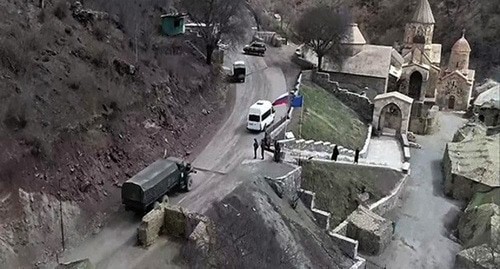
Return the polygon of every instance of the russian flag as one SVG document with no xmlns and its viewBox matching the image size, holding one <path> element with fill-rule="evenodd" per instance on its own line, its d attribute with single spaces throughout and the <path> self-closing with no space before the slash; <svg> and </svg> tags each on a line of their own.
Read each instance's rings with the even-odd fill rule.
<svg viewBox="0 0 500 269">
<path fill-rule="evenodd" d="M 289 93 L 285 93 L 281 95 L 271 104 L 274 106 L 287 105 L 289 102 L 291 98 L 291 94 Z"/>
</svg>

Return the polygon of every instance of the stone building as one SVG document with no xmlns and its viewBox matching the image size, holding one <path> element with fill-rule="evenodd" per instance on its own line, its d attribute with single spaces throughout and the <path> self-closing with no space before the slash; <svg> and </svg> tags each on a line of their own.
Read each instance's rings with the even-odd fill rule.
<svg viewBox="0 0 500 269">
<path fill-rule="evenodd" d="M 409 121 L 413 99 L 398 92 L 391 92 L 383 94 L 377 96 L 374 101 L 374 108 L 372 125 L 376 134 L 396 132 L 397 133 L 405 133 L 408 131 Z"/>
<path fill-rule="evenodd" d="M 408 96 L 414 99 L 415 102 L 423 103 L 425 101 L 434 102 L 435 98 L 435 90 L 440 71 L 441 55 L 441 44 L 433 44 L 433 37 L 435 21 L 429 4 L 427 0 L 420 0 L 418 7 L 411 21 L 406 24 L 404 37 L 402 55 L 404 60 L 399 91 Z"/>
<path fill-rule="evenodd" d="M 466 111 L 468 108 L 470 103 L 475 74 L 474 70 L 469 69 L 469 61 L 471 48 L 463 33 L 461 38 L 455 43 L 452 49 L 448 66 L 441 72 L 436 89 L 436 103 L 440 108 L 450 110 L 457 110 Z"/>
<path fill-rule="evenodd" d="M 474 113 L 477 117 L 480 122 L 489 127 L 495 127 L 500 126 L 500 84 L 497 85 L 479 95 L 474 102 Z"/>
<path fill-rule="evenodd" d="M 461 200 L 468 200 L 477 192 L 486 192 L 500 187 L 500 134 L 491 136 L 477 135 L 463 141 L 448 143 L 446 147 L 443 159 L 443 168 L 445 176 L 444 183 L 444 192 L 449 196 Z"/>
<path fill-rule="evenodd" d="M 340 64 L 327 56 L 323 58 L 322 71 L 330 74 L 330 79 L 337 82 L 341 88 L 357 93 L 365 93 L 372 101 L 376 95 L 385 93 L 391 84 L 395 84 L 401 74 L 401 70 L 403 62 L 403 58 L 393 47 L 368 44 L 357 24 L 353 23 L 349 27 L 346 37 L 341 41 L 342 47 L 345 53 Z M 311 49 L 304 48 L 304 59 L 312 63 L 317 63 L 317 57 Z"/>
</svg>

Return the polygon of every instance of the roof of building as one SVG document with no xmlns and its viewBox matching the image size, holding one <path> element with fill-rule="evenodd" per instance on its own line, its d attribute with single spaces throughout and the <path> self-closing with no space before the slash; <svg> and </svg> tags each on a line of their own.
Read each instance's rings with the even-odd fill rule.
<svg viewBox="0 0 500 269">
<path fill-rule="evenodd" d="M 414 14 L 412 21 L 415 22 L 429 24 L 434 24 L 435 22 L 431 8 L 429 3 L 428 0 L 420 0 L 418 7 L 415 13 Z"/>
<path fill-rule="evenodd" d="M 331 60 L 325 57 L 324 62 L 323 69 L 327 71 L 372 77 L 383 78 L 388 78 L 391 64 L 392 52 L 393 48 L 389 46 L 368 45 L 364 45 L 362 50 L 355 55 L 347 58 L 342 62 L 342 66 L 332 63 Z"/>
<path fill-rule="evenodd" d="M 408 103 L 413 103 L 413 98 L 410 97 L 399 92 L 393 91 L 395 92 L 390 92 L 382 94 L 377 95 L 374 100 L 376 101 L 378 100 L 385 99 L 393 97 L 399 99 L 400 99 Z"/>
<path fill-rule="evenodd" d="M 490 136 L 476 136 L 472 139 L 454 143 L 447 143 L 447 154 L 451 162 L 451 173 L 462 176 L 472 181 L 478 182 L 491 187 L 500 187 L 500 134 Z"/>
<path fill-rule="evenodd" d="M 351 23 L 347 31 L 346 37 L 342 39 L 341 43 L 347 45 L 363 45 L 367 43 L 357 24 L 355 23 Z"/>
<path fill-rule="evenodd" d="M 187 13 L 168 13 L 170 14 L 165 14 L 161 15 L 161 18 L 176 18 L 183 17 L 187 16 Z"/>
<path fill-rule="evenodd" d="M 471 48 L 469 43 L 466 39 L 464 33 L 461 38 L 453 45 L 452 50 L 454 52 L 471 52 Z"/>
<path fill-rule="evenodd" d="M 487 107 L 485 106 L 490 107 L 498 109 L 500 109 L 500 86 L 498 83 L 497 85 L 482 93 L 478 96 L 474 102 L 474 106 Z"/>
</svg>

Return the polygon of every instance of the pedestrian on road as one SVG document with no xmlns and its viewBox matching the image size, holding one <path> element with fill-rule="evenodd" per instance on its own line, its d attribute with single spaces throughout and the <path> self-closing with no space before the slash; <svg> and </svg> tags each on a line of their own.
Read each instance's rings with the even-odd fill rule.
<svg viewBox="0 0 500 269">
<path fill-rule="evenodd" d="M 256 159 L 257 155 L 257 150 L 259 146 L 257 139 L 254 138 L 253 149 L 254 147 L 254 159 Z"/>
<path fill-rule="evenodd" d="M 354 159 L 354 163 L 357 164 L 359 159 L 359 151 L 360 153 L 359 148 L 356 148 Z"/>
<path fill-rule="evenodd" d="M 265 144 L 266 146 L 265 138 L 264 138 L 262 139 L 261 140 L 261 159 L 264 160 Z"/>
<path fill-rule="evenodd" d="M 337 161 L 337 160 L 339 153 L 338 147 L 336 144 L 333 150 L 333 153 L 331 159 L 332 160 Z"/>
</svg>

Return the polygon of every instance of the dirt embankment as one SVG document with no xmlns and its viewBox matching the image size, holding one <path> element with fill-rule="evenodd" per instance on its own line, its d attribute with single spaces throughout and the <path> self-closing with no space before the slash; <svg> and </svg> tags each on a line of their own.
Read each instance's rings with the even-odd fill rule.
<svg viewBox="0 0 500 269">
<path fill-rule="evenodd" d="M 42 10 L 36 1 L 1 1 L 0 6 L 0 175 L 0 266 L 31 266 L 61 248 L 61 236 L 60 211 L 63 217 L 68 244 L 76 243 L 80 236 L 88 233 L 101 226 L 106 214 L 119 206 L 119 184 L 165 153 L 182 157 L 192 155 L 208 140 L 225 115 L 227 99 L 225 87 L 220 85 L 217 77 L 218 71 L 207 66 L 183 42 L 190 37 L 166 38 L 159 33 L 159 14 L 166 12 L 162 5 L 166 1 L 150 1 L 139 3 L 122 1 L 121 9 L 112 13 L 91 12 L 91 16 L 75 16 L 66 1 L 46 1 L 46 7 Z M 127 10 L 143 15 L 128 17 Z M 132 17 L 136 23 L 131 25 Z"/>
<path fill-rule="evenodd" d="M 330 268 L 349 268 L 354 262 L 342 253 L 331 239 L 313 220 L 310 211 L 301 202 L 294 210 L 285 199 L 280 199 L 264 179 L 258 179 L 245 182 L 213 207 L 206 215 L 215 223 L 215 231 L 211 238 L 211 244 L 206 253 L 200 252 L 195 245 L 188 244 L 184 248 L 182 253 L 190 268 Z"/>
</svg>

